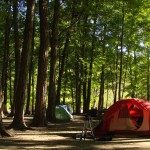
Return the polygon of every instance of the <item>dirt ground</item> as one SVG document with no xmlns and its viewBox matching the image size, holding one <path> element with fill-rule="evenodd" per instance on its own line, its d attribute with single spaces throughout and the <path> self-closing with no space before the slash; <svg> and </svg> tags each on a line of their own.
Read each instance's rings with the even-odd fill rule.
<svg viewBox="0 0 150 150">
<path fill-rule="evenodd" d="M 115 135 L 112 140 L 113 141 L 95 141 L 92 139 L 87 139 L 80 141 L 75 138 L 76 135 L 81 133 L 84 123 L 83 119 L 84 120 L 83 116 L 74 116 L 74 120 L 67 123 L 49 123 L 48 127 L 46 128 L 33 128 L 33 130 L 19 131 L 10 130 L 13 136 L 11 137 L 0 137 L 0 149 L 14 149 L 12 150 L 19 149 L 43 149 L 41 150 L 50 149 L 69 150 L 78 149 L 85 150 L 83 149 L 102 150 L 133 150 L 148 150 L 150 146 L 150 136 L 148 137 L 134 136 L 134 137 L 130 135 Z M 4 118 L 3 121 L 6 126 L 13 120 L 10 118 Z M 30 122 L 32 118 L 33 117 L 25 117 L 26 122 Z M 93 120 L 93 125 L 97 124 L 97 120 L 95 123 Z"/>
</svg>

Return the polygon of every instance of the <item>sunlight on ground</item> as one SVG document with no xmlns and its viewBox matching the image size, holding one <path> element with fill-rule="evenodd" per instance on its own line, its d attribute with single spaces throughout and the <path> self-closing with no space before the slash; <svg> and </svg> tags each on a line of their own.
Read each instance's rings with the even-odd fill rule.
<svg viewBox="0 0 150 150">
<path fill-rule="evenodd" d="M 67 123 L 63 123 L 49 124 L 48 128 L 42 128 L 44 127 L 38 128 L 33 128 L 33 130 L 19 131 L 12 130 L 13 137 L 2 138 L 1 136 L 0 141 L 0 149 L 30 149 L 42 149 L 42 150 L 46 149 L 71 150 L 76 149 L 76 150 L 80 149 L 85 150 L 91 149 L 92 150 L 149 150 L 150 144 L 150 138 L 148 137 L 140 137 L 134 136 L 115 135 L 112 141 L 95 141 L 92 139 L 87 139 L 80 141 L 75 139 L 75 135 L 82 132 L 83 126 L 83 119 L 82 117 L 78 117 L 74 119 L 74 121 Z M 6 122 L 4 123 L 9 123 L 10 120 L 5 120 Z"/>
</svg>

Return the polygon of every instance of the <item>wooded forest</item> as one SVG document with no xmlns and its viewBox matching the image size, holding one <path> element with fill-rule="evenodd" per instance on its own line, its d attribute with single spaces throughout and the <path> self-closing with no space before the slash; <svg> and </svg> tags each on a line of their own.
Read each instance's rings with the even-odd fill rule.
<svg viewBox="0 0 150 150">
<path fill-rule="evenodd" d="M 65 104 L 69 106 L 75 114 L 86 113 L 93 107 L 98 109 L 110 107 L 110 105 L 123 98 L 135 97 L 150 100 L 150 37 L 149 33 L 150 27 L 150 0 L 61 0 L 5 0 L 0 2 L 0 63 L 1 91 L 4 91 L 4 113 L 10 112 L 13 117 L 13 121 L 10 127 L 17 128 L 26 127 L 24 120 L 24 114 L 33 114 L 33 125 L 38 127 L 42 126 L 46 126 L 47 122 L 55 119 L 55 106 L 59 104 Z"/>
</svg>

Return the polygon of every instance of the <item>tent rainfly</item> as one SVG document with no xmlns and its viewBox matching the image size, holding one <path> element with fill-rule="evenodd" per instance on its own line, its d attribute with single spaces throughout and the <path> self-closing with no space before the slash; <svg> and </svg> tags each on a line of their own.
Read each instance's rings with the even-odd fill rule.
<svg viewBox="0 0 150 150">
<path fill-rule="evenodd" d="M 150 133 L 150 103 L 149 101 L 135 98 L 129 98 L 131 99 L 126 99 L 117 101 L 117 102 L 108 108 L 103 117 L 103 121 L 97 126 L 93 129 L 93 131 L 94 135 L 98 137 L 113 134 L 125 134 L 123 133 L 132 134 L 142 134 L 149 135 Z"/>
</svg>

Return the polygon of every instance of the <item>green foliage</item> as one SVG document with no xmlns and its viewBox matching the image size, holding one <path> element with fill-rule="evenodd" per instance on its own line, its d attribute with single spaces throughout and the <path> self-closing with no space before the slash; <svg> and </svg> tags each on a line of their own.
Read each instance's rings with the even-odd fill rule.
<svg viewBox="0 0 150 150">
<path fill-rule="evenodd" d="M 146 47 L 149 47 L 149 23 L 150 25 L 149 13 L 150 11 L 148 6 L 150 5 L 149 1 L 143 0 L 136 0 L 130 1 L 126 0 L 110 1 L 86 1 L 76 3 L 66 0 L 65 7 L 61 12 L 66 14 L 61 16 L 65 16 L 65 20 L 62 17 L 60 24 L 62 29 L 69 26 L 70 17 L 67 18 L 66 16 L 70 14 L 74 11 L 76 19 L 81 19 L 73 25 L 72 28 L 70 43 L 68 54 L 67 63 L 67 68 L 69 67 L 74 76 L 74 65 L 77 61 L 79 62 L 88 68 L 90 62 L 92 42 L 92 29 L 96 29 L 94 40 L 95 43 L 93 57 L 94 55 L 93 62 L 92 87 L 92 92 L 91 99 L 94 99 L 95 96 L 94 91 L 99 91 L 100 84 L 100 80 L 101 68 L 104 63 L 105 66 L 105 90 L 113 91 L 113 82 L 114 84 L 118 83 L 118 79 L 116 82 L 116 74 L 119 79 L 120 57 L 120 36 L 122 27 L 124 25 L 123 46 L 123 72 L 122 81 L 125 86 L 122 92 L 124 91 L 126 97 L 131 97 L 133 91 L 135 92 L 137 97 L 146 98 L 146 94 L 147 88 L 146 84 L 147 78 L 146 74 L 147 70 L 147 52 Z M 81 58 L 81 53 L 83 49 L 81 51 L 81 45 L 84 45 L 85 56 Z M 122 10 L 123 6 L 125 13 L 124 20 L 124 24 L 122 25 Z M 74 85 L 75 83 L 75 77 L 71 79 L 68 75 L 68 83 L 74 79 Z M 87 15 L 87 22 L 85 25 L 84 18 Z M 94 18 L 96 18 L 96 24 L 92 23 Z M 112 102 L 113 97 L 113 95 L 108 99 Z M 118 56 L 118 61 L 117 67 L 116 65 L 117 58 Z M 105 54 L 102 53 L 105 48 Z M 99 94 L 96 94 L 97 99 L 98 98 Z M 76 52 L 79 57 L 76 57 Z M 140 44 L 144 42 L 143 46 Z M 65 36 L 63 36 L 63 37 L 65 40 Z M 119 68 L 116 70 L 116 67 Z M 67 10 L 67 14 L 65 13 Z"/>
<path fill-rule="evenodd" d="M 109 93 L 113 93 L 114 87 L 118 82 L 119 76 L 120 61 L 121 33 L 123 27 L 123 65 L 122 86 L 122 92 L 124 92 L 125 97 L 131 97 L 133 90 L 137 97 L 146 98 L 147 90 L 147 81 L 150 76 L 148 68 L 149 53 L 150 45 L 149 26 L 150 28 L 150 2 L 147 0 L 119 0 L 115 1 L 105 0 L 95 0 L 97 1 L 89 0 L 63 0 L 61 2 L 59 28 L 58 47 L 56 73 L 58 79 L 60 66 L 66 39 L 69 32 L 69 44 L 67 48 L 67 52 L 63 76 L 62 80 L 61 99 L 63 99 L 64 93 L 67 100 L 75 99 L 76 79 L 76 64 L 79 63 L 80 80 L 85 81 L 90 77 L 89 73 L 90 69 L 91 55 L 93 55 L 92 76 L 91 99 L 98 99 L 99 95 L 100 82 L 100 78 L 103 64 L 105 67 L 104 71 L 105 73 L 104 81 L 105 85 L 105 91 L 109 90 Z M 39 19 L 38 8 L 37 6 L 35 17 L 35 30 L 33 59 L 35 72 L 34 77 L 36 81 L 38 59 L 38 51 L 40 43 L 39 30 Z M 0 3 L 0 67 L 2 69 L 4 36 L 6 9 L 7 5 L 2 1 Z M 24 24 L 26 12 L 26 5 L 25 1 L 19 2 L 19 25 L 20 41 L 23 41 Z M 15 69 L 14 56 L 13 24 L 11 27 L 11 35 L 12 39 L 10 42 L 10 49 L 13 71 L 13 75 Z M 50 32 L 52 29 L 52 22 L 54 10 L 54 1 L 50 1 L 49 9 L 50 8 L 49 14 L 50 22 Z M 110 94 L 108 101 L 112 101 L 114 95 Z M 122 24 L 123 9 L 124 7 L 124 24 Z M 86 73 L 83 75 L 81 74 L 83 70 L 81 67 L 82 65 Z M 107 98 L 105 93 L 105 103 Z M 72 90 L 74 94 L 72 98 Z M 48 72 L 49 74 L 49 67 Z"/>
</svg>

